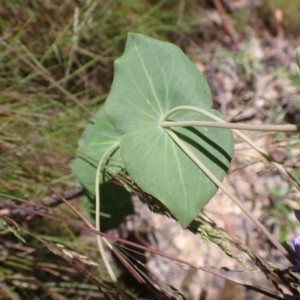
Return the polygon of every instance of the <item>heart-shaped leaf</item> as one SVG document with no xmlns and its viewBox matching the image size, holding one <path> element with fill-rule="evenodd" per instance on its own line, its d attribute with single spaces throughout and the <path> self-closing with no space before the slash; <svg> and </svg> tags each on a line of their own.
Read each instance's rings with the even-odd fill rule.
<svg viewBox="0 0 300 300">
<path fill-rule="evenodd" d="M 212 102 L 209 88 L 204 78 L 195 66 L 183 53 L 179 48 L 169 43 L 158 41 L 142 35 L 129 33 L 125 51 L 121 58 L 115 60 L 115 75 L 111 91 L 106 104 L 106 109 L 109 119 L 116 130 L 122 134 L 120 146 L 121 155 L 127 170 L 135 182 L 146 192 L 157 198 L 165 205 L 184 228 L 194 219 L 202 208 L 217 191 L 217 187 L 195 164 L 169 136 L 167 132 L 160 124 L 165 114 L 174 107 L 185 105 L 196 106 L 206 110 L 220 117 L 219 113 L 211 109 Z M 233 141 L 231 131 L 224 129 L 219 129 L 195 127 L 191 128 L 177 128 L 173 130 L 203 163 L 222 181 L 229 166 L 233 150 Z M 193 112 L 182 111 L 172 115 L 172 120 L 208 120 L 208 118 Z"/>
</svg>

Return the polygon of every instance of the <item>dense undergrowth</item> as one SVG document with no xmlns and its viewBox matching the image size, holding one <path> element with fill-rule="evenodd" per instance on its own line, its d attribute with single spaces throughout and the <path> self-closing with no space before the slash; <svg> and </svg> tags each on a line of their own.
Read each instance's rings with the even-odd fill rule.
<svg viewBox="0 0 300 300">
<path fill-rule="evenodd" d="M 74 158 L 78 140 L 89 119 L 105 100 L 113 78 L 113 61 L 122 54 L 128 32 L 136 32 L 175 43 L 184 50 L 189 50 L 193 44 L 209 42 L 225 33 L 205 13 L 206 6 L 194 1 L 141 1 L 74 1 L 4 1 L 0 11 L 0 153 L 0 204 L 1 210 L 0 299 L 116 299 L 115 288 L 103 268 L 92 268 L 94 261 L 99 261 L 93 235 L 72 226 L 67 222 L 83 227 L 85 223 L 64 204 L 54 208 L 34 210 L 41 215 L 16 213 L 15 208 L 6 204 L 22 205 L 36 202 L 42 207 L 51 191 L 45 183 L 61 193 L 74 187 L 76 183 L 69 167 L 70 161 Z M 259 14 L 249 16 L 249 25 L 256 16 L 263 25 L 265 20 Z M 247 32 L 247 24 L 242 22 L 239 32 Z M 124 288 L 130 297 L 134 297 L 134 289 Z M 61 248 L 56 244 L 62 244 L 71 248 L 73 252 Z M 81 203 L 71 202 L 81 212 Z M 278 195 L 278 191 L 271 190 L 267 192 Z M 231 50 L 227 42 L 227 56 Z M 278 143 L 282 142 L 282 137 L 278 135 Z M 80 257 L 75 254 L 80 253 L 86 257 Z M 246 61 L 241 60 L 239 67 Z M 104 288 L 100 292 L 98 286 Z"/>
</svg>

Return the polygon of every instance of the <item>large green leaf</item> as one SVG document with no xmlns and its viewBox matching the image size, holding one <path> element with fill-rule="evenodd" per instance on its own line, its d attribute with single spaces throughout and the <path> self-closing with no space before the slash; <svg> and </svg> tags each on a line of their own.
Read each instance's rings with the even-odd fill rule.
<svg viewBox="0 0 300 300">
<path fill-rule="evenodd" d="M 160 125 L 163 116 L 172 108 L 183 105 L 190 105 L 202 108 L 220 117 L 219 113 L 211 109 L 212 102 L 209 88 L 203 76 L 194 65 L 183 53 L 179 48 L 171 44 L 137 34 L 129 33 L 124 55 L 115 61 L 115 75 L 111 91 L 106 104 L 106 109 L 109 119 L 116 130 L 122 134 L 120 147 L 121 155 L 127 170 L 135 182 L 146 192 L 157 198 L 165 205 L 184 228 L 195 218 L 201 209 L 217 191 L 217 187 L 210 180 L 180 148 Z M 202 128 L 183 128 L 174 130 L 184 142 L 219 179 L 223 179 L 230 163 L 233 150 L 233 141 L 231 131 L 224 129 Z M 173 115 L 171 120 L 208 120 L 205 116 L 185 111 Z"/>
<path fill-rule="evenodd" d="M 95 195 L 95 183 L 96 171 L 98 163 L 101 158 L 109 148 L 117 142 L 120 141 L 121 135 L 114 129 L 109 120 L 106 113 L 105 107 L 101 107 L 96 115 L 96 119 L 92 120 L 87 126 L 79 142 L 79 146 L 77 150 L 77 157 L 71 164 L 72 169 L 76 175 L 78 180 L 86 189 L 90 194 Z M 124 169 L 124 165 L 121 158 L 119 149 L 117 149 L 109 154 L 109 158 L 105 162 L 106 169 L 103 169 L 100 179 L 100 184 L 112 178 L 109 172 L 109 168 L 118 173 L 122 169 Z"/>
</svg>

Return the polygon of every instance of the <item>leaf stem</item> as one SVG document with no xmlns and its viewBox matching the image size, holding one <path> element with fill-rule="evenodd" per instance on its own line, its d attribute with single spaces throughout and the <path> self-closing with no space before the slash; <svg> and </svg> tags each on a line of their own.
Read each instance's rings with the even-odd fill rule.
<svg viewBox="0 0 300 300">
<path fill-rule="evenodd" d="M 274 160 L 272 156 L 263 149 L 257 145 L 250 139 L 248 137 L 238 130 L 229 128 L 233 131 L 232 132 L 239 136 L 243 140 L 247 143 L 268 161 L 276 167 L 300 193 L 300 185 L 298 181 L 294 178 L 292 174 L 287 171 L 283 166 Z M 221 125 L 220 123 L 225 124 L 220 127 L 223 128 L 228 128 L 222 126 L 226 125 L 246 125 L 244 124 L 235 124 L 229 123 L 217 116 L 203 109 L 197 107 L 191 106 L 179 106 L 170 110 L 164 117 L 162 123 L 161 121 L 161 126 L 166 125 L 166 120 L 174 113 L 179 111 L 184 110 L 194 111 L 204 115 L 213 120 L 217 122 Z M 299 125 L 261 125 L 259 126 L 270 128 L 269 126 L 279 127 L 283 128 L 287 128 L 287 126 L 291 126 L 292 131 L 300 131 Z M 243 129 L 247 130 L 251 130 L 251 126 L 254 128 L 258 125 L 250 125 L 249 124 L 249 129 Z M 173 125 L 171 124 L 167 127 L 173 127 Z M 270 131 L 279 131 L 274 129 Z M 233 126 L 233 128 L 238 128 L 236 127 Z M 173 122 L 168 122 L 169 124 Z M 203 126 L 202 124 L 198 126 Z M 198 125 L 193 125 L 196 126 Z M 218 127 L 220 126 L 215 126 Z M 265 129 L 260 129 L 263 130 Z M 284 131 L 286 130 L 281 130 Z"/>
<path fill-rule="evenodd" d="M 293 259 L 286 250 L 272 235 L 251 213 L 247 209 L 233 194 L 229 192 L 219 180 L 198 158 L 184 143 L 171 129 L 165 129 L 170 136 L 178 145 L 195 163 L 226 195 L 230 198 L 253 223 L 264 233 L 273 244 L 290 262 L 294 264 L 294 260 Z"/>
<path fill-rule="evenodd" d="M 296 132 L 300 131 L 300 126 L 298 125 L 258 125 L 235 123 L 220 122 L 202 121 L 164 121 L 160 123 L 163 128 L 174 127 L 188 127 L 192 126 L 211 127 L 217 128 L 238 129 L 242 130 L 261 131 L 265 131 L 288 132 Z"/>
<path fill-rule="evenodd" d="M 95 220 L 96 228 L 100 233 L 100 180 L 101 168 L 103 164 L 104 160 L 110 152 L 111 152 L 116 148 L 118 147 L 120 142 L 119 141 L 117 142 L 107 149 L 100 159 L 98 164 L 97 166 L 95 184 Z M 123 292 L 118 284 L 116 276 L 109 262 L 107 257 L 102 243 L 102 239 L 111 250 L 113 248 L 112 247 L 110 243 L 104 238 L 99 235 L 96 236 L 97 239 L 97 243 L 103 260 L 107 270 L 117 290 L 123 298 L 123 299 L 127 299 Z"/>
</svg>

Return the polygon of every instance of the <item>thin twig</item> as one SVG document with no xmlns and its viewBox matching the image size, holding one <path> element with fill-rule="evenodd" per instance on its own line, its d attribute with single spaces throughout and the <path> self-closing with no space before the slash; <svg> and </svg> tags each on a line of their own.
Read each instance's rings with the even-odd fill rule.
<svg viewBox="0 0 300 300">
<path fill-rule="evenodd" d="M 229 22 L 229 18 L 220 0 L 213 0 L 214 5 L 220 16 L 225 33 L 230 37 L 233 43 L 236 50 L 240 50 L 240 46 L 238 42 L 236 33 L 233 27 L 234 26 L 231 26 Z"/>
<path fill-rule="evenodd" d="M 6 205 L 0 205 L 0 215 L 2 216 L 6 215 L 4 216 L 20 221 L 19 219 L 23 220 L 32 215 L 33 214 L 29 214 L 23 209 L 24 207 L 39 212 L 45 213 L 49 208 L 53 208 L 56 207 L 62 203 L 62 202 L 56 194 L 52 194 L 52 195 L 45 197 L 42 202 L 45 204 L 41 205 L 37 203 L 26 203 L 22 205 L 15 209 L 5 209 Z M 83 188 L 79 187 L 71 189 L 65 191 L 61 193 L 61 197 L 65 198 L 68 201 L 72 200 L 85 194 L 85 192 Z"/>
</svg>

